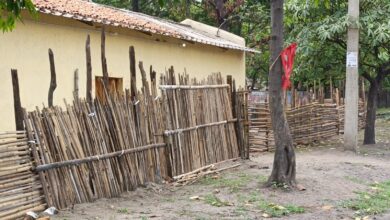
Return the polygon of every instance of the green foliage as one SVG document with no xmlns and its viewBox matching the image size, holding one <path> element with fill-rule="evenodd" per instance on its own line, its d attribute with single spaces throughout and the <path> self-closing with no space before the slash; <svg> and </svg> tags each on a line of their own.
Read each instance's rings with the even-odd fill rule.
<svg viewBox="0 0 390 220">
<path fill-rule="evenodd" d="M 36 13 L 35 8 L 31 0 L 1 0 L 0 3 L 0 29 L 4 32 L 8 31 L 12 31 L 15 26 L 15 23 L 17 19 L 21 19 L 21 13 L 23 9 L 25 9 L 35 16 Z"/>
<path fill-rule="evenodd" d="M 356 211 L 355 214 L 359 216 L 373 215 L 383 213 L 390 209 L 390 180 L 379 184 L 373 184 L 369 192 L 358 192 L 358 198 L 347 201 L 343 204 L 345 208 L 350 208 Z"/>
<path fill-rule="evenodd" d="M 269 57 L 268 46 L 268 41 L 270 33 L 270 20 L 269 13 L 270 5 L 268 0 L 246 0 L 241 4 L 236 0 L 224 1 L 224 5 L 229 12 L 226 16 L 227 22 L 227 30 L 236 34 L 244 37 L 248 46 L 264 52 L 261 54 L 247 54 L 247 76 L 252 79 L 259 80 L 266 83 L 268 76 Z M 184 0 L 138 0 L 140 8 L 140 12 L 154 16 L 180 22 L 188 17 L 194 20 L 217 27 L 219 26 L 214 4 L 215 0 L 192 1 Z M 113 6 L 130 10 L 132 9 L 132 0 L 94 0 L 94 2 Z M 187 15 L 187 9 L 190 13 Z"/>
<path fill-rule="evenodd" d="M 288 42 L 297 41 L 299 46 L 297 52 L 297 65 L 294 70 L 295 76 L 295 81 L 305 81 L 309 83 L 315 80 L 325 81 L 331 75 L 333 79 L 340 80 L 344 79 L 345 65 L 346 43 L 346 35 L 348 26 L 354 22 L 347 15 L 347 1 L 311 1 L 289 0 L 286 5 L 287 29 L 289 34 L 287 40 Z M 370 76 L 375 77 L 377 73 L 377 68 L 389 62 L 390 24 L 386 15 L 390 14 L 390 3 L 386 0 L 362 0 L 361 5 L 360 20 L 355 22 L 360 28 L 360 73 L 365 73 Z"/>
</svg>

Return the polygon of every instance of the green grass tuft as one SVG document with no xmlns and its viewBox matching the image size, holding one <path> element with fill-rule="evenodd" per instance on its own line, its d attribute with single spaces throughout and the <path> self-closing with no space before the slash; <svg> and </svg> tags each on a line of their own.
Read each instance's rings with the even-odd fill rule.
<svg viewBox="0 0 390 220">
<path fill-rule="evenodd" d="M 273 203 L 271 203 L 262 198 L 259 194 L 253 193 L 252 193 L 248 196 L 243 196 L 239 197 L 239 201 L 242 202 L 253 204 L 255 204 L 258 209 L 267 214 L 271 217 L 277 217 L 286 216 L 291 214 L 295 214 L 304 213 L 305 209 L 302 207 L 289 204 L 287 205 L 281 205 Z"/>
<path fill-rule="evenodd" d="M 128 214 L 129 213 L 127 208 L 121 208 L 116 211 L 119 213 L 124 214 Z"/>
<path fill-rule="evenodd" d="M 253 177 L 247 174 L 239 174 L 238 177 L 228 178 L 225 177 L 215 178 L 208 176 L 202 179 L 200 183 L 203 184 L 208 185 L 212 185 L 217 188 L 228 188 L 232 192 L 236 192 L 243 187 L 249 183 L 253 178 Z"/>
<path fill-rule="evenodd" d="M 343 203 L 343 207 L 349 208 L 355 210 L 356 215 L 361 216 L 380 214 L 385 212 L 390 209 L 390 180 L 385 182 L 377 184 L 373 184 L 369 192 L 357 192 L 359 196 L 355 199 L 350 200 Z"/>
<path fill-rule="evenodd" d="M 223 201 L 214 195 L 213 194 L 209 194 L 205 196 L 204 200 L 207 204 L 218 207 L 227 206 L 231 205 L 228 202 L 224 201 Z"/>
</svg>

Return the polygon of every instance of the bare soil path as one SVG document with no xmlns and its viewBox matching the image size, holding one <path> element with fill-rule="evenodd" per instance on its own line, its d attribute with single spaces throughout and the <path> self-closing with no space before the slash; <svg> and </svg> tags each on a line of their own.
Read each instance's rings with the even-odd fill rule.
<svg viewBox="0 0 390 220">
<path fill-rule="evenodd" d="M 205 178 L 189 186 L 180 187 L 151 184 L 144 188 L 140 188 L 135 191 L 126 193 L 119 198 L 99 200 L 93 203 L 75 205 L 73 209 L 62 211 L 53 219 L 196 219 L 283 219 L 310 220 L 317 219 L 321 220 L 336 219 L 355 219 L 355 211 L 343 207 L 343 202 L 357 197 L 356 191 L 366 191 L 370 189 L 370 184 L 390 180 L 390 121 L 378 121 L 378 144 L 370 146 L 361 146 L 359 154 L 343 151 L 340 136 L 326 142 L 317 143 L 315 147 L 297 148 L 297 181 L 307 189 L 303 191 L 294 190 L 290 191 L 279 188 L 263 188 L 262 186 L 271 172 L 273 153 L 264 153 L 252 155 L 250 161 L 241 161 L 242 165 L 236 168 L 228 170 L 218 175 Z M 390 220 L 390 209 L 388 213 L 370 217 L 370 219 Z M 286 209 L 291 212 L 287 215 L 283 215 Z M 275 215 L 280 217 L 271 217 L 271 212 Z M 268 210 L 271 206 L 272 210 Z"/>
</svg>

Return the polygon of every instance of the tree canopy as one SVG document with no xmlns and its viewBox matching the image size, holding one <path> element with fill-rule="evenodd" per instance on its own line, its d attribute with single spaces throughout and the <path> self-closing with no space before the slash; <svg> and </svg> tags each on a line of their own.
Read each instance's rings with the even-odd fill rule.
<svg viewBox="0 0 390 220">
<path fill-rule="evenodd" d="M 11 31 L 15 26 L 15 24 L 16 20 L 21 19 L 21 13 L 23 9 L 24 9 L 28 10 L 31 14 L 35 14 L 35 8 L 31 0 L 3 0 L 1 1 L 0 2 L 0 29 L 4 31 Z"/>
</svg>

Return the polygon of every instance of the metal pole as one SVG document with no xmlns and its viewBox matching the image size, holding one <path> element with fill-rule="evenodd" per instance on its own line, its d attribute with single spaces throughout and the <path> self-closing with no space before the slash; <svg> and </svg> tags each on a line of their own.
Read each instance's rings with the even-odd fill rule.
<svg viewBox="0 0 390 220">
<path fill-rule="evenodd" d="M 346 76 L 345 106 L 344 145 L 345 150 L 357 151 L 358 119 L 358 107 L 359 95 L 358 77 L 359 79 L 358 70 L 358 59 L 359 55 L 358 51 L 359 43 L 359 28 L 357 22 L 359 18 L 359 0 L 348 0 L 348 13 L 349 19 L 351 23 L 348 29 L 347 49 Z"/>
</svg>

